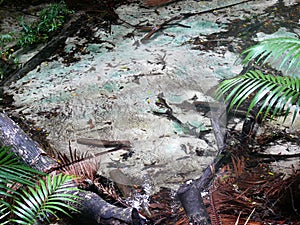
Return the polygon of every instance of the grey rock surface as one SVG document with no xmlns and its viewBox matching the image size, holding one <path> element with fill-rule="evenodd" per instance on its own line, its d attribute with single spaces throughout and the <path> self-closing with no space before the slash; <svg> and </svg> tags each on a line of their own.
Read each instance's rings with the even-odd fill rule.
<svg viewBox="0 0 300 225">
<path fill-rule="evenodd" d="M 101 156 L 100 174 L 109 177 L 109 171 L 118 168 L 137 182 L 150 184 L 152 192 L 161 187 L 168 187 L 176 189 L 183 181 L 201 176 L 201 171 L 211 163 L 217 151 L 215 140 L 212 132 L 205 135 L 205 139 L 199 139 L 199 133 L 210 129 L 210 119 L 193 108 L 180 107 L 182 103 L 192 103 L 195 95 L 199 101 L 214 101 L 207 93 L 222 78 L 237 75 L 242 70 L 238 55 L 220 47 L 212 51 L 197 51 L 192 49 L 188 42 L 198 36 L 205 39 L 205 35 L 226 30 L 226 23 L 235 18 L 242 18 L 254 12 L 258 13 L 277 1 L 255 1 L 222 10 L 216 14 L 210 13 L 191 17 L 178 22 L 186 27 L 173 25 L 156 34 L 149 40 L 143 43 L 140 41 L 145 34 L 125 25 L 112 25 L 110 34 L 100 28 L 94 31 L 97 38 L 103 40 L 102 44 L 89 44 L 86 39 L 68 38 L 65 52 L 75 51 L 75 44 L 84 44 L 84 54 L 76 55 L 80 60 L 67 66 L 58 55 L 55 60 L 43 63 L 26 76 L 10 86 L 5 92 L 13 95 L 15 101 L 16 111 L 21 111 L 49 133 L 49 139 L 54 147 L 60 151 L 67 153 L 69 140 L 73 149 L 83 152 L 99 153 L 105 149 L 77 144 L 77 138 L 90 138 L 112 140 L 127 140 L 131 142 L 133 155 L 125 160 L 122 156 L 127 150 L 122 150 Z M 152 24 L 159 24 L 176 14 L 204 10 L 236 2 L 232 0 L 204 2 L 186 0 L 155 9 L 145 9 L 136 4 L 124 5 L 117 9 L 120 18 L 132 24 L 137 24 L 147 21 Z M 173 110 L 173 114 L 187 126 L 184 127 L 162 115 L 156 115 L 152 112 L 163 112 L 167 109 L 157 106 L 158 95 L 162 95 Z M 55 116 L 48 118 L 40 116 L 42 112 L 54 112 Z M 134 32 L 134 37 L 125 37 L 125 35 Z M 201 157 L 195 152 L 202 152 Z"/>
</svg>

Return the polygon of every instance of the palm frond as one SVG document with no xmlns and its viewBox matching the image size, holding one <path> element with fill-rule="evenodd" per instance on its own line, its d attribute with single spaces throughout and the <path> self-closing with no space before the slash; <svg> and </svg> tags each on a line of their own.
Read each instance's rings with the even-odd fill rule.
<svg viewBox="0 0 300 225">
<path fill-rule="evenodd" d="M 16 198 L 18 193 L 15 188 L 23 185 L 30 186 L 35 186 L 36 175 L 41 175 L 44 174 L 27 166 L 19 162 L 17 158 L 14 153 L 10 152 L 10 147 L 0 147 L 0 195 L 2 196 L 0 199 L 0 203 L 6 204 L 4 198 L 8 197 L 12 197 Z"/>
<path fill-rule="evenodd" d="M 60 165 L 59 170 L 65 174 L 69 175 L 73 175 L 77 177 L 76 182 L 81 182 L 81 180 L 86 179 L 94 180 L 96 176 L 96 174 L 99 168 L 100 161 L 99 157 L 96 157 L 92 154 L 87 152 L 83 153 L 78 153 L 75 148 L 75 150 L 72 150 L 70 141 L 69 144 L 69 156 L 68 156 L 64 153 L 58 152 L 56 156 Z"/>
<path fill-rule="evenodd" d="M 8 203 L 4 202 L 5 203 L 0 203 L 0 221 L 5 221 L 5 219 L 10 213 L 10 205 Z M 1 225 L 8 223 L 9 222 L 4 222 L 6 223 L 1 223 Z"/>
<path fill-rule="evenodd" d="M 20 200 L 16 202 L 16 204 L 13 208 L 13 213 L 19 218 L 10 221 L 20 224 L 33 224 L 39 220 L 43 220 L 47 219 L 49 215 L 57 216 L 57 212 L 60 212 L 64 214 L 69 216 L 67 210 L 78 211 L 68 203 L 75 202 L 78 197 L 67 193 L 68 192 L 78 190 L 73 181 L 74 177 L 66 175 L 61 174 L 53 176 L 47 174 L 46 181 L 41 179 L 37 185 L 33 188 L 29 186 L 29 192 L 24 190 Z"/>
<path fill-rule="evenodd" d="M 292 123 L 295 121 L 296 117 L 299 113 L 300 101 L 300 79 L 295 77 L 281 76 L 266 75 L 259 71 L 250 71 L 245 74 L 221 82 L 216 92 L 216 98 L 219 99 L 228 93 L 224 101 L 229 104 L 229 111 L 235 107 L 236 109 L 249 98 L 252 97 L 246 115 L 247 117 L 251 111 L 256 106 L 260 107 L 256 116 L 263 116 L 260 118 L 264 119 L 268 116 L 273 117 L 284 112 L 284 122 L 291 111 L 292 106 L 296 106 L 293 115 Z"/>
<path fill-rule="evenodd" d="M 279 70 L 282 69 L 284 65 L 287 65 L 286 72 L 290 71 L 293 68 L 298 68 L 300 64 L 300 41 L 298 38 L 282 37 L 277 38 L 272 38 L 264 40 L 258 44 L 245 50 L 242 54 L 246 55 L 242 62 L 246 64 L 253 60 L 257 63 L 261 62 L 263 65 L 267 62 L 273 63 L 278 61 L 278 66 L 275 68 Z"/>
</svg>

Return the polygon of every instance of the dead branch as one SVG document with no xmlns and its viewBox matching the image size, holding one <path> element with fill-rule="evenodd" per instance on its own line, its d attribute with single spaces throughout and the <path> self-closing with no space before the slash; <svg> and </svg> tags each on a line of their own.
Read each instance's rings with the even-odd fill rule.
<svg viewBox="0 0 300 225">
<path fill-rule="evenodd" d="M 200 179 L 185 182 L 179 189 L 177 192 L 177 195 L 188 217 L 193 224 L 211 224 L 210 221 L 209 216 L 203 203 L 203 200 L 201 196 L 201 191 L 206 190 L 214 177 L 215 172 L 220 166 L 226 157 L 223 152 L 225 145 L 224 138 L 226 134 L 226 130 L 225 130 L 227 122 L 226 121 L 227 114 L 226 113 L 226 106 L 220 104 L 217 110 L 211 110 L 211 124 L 213 128 L 218 148 L 218 153 L 212 164 L 207 167 L 202 175 Z"/>
<path fill-rule="evenodd" d="M 130 148 L 131 146 L 130 142 L 126 140 L 120 141 L 113 141 L 105 140 L 95 139 L 83 138 L 79 138 L 78 140 L 77 138 L 77 143 L 85 145 L 88 145 L 98 147 L 111 148 L 109 147 L 118 148 Z"/>
<path fill-rule="evenodd" d="M 170 24 L 169 23 L 176 20 L 180 20 L 184 18 L 182 15 L 178 15 L 178 16 L 173 17 L 165 21 L 159 25 L 153 26 L 150 32 L 147 33 L 141 40 L 142 43 L 146 41 L 151 38 L 152 35 L 158 31 L 163 30 L 161 29 L 165 29 L 166 26 Z"/>
</svg>

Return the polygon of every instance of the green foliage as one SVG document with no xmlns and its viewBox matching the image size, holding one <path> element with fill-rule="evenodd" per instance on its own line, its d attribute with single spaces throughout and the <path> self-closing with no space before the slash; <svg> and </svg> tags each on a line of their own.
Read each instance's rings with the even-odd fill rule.
<svg viewBox="0 0 300 225">
<path fill-rule="evenodd" d="M 294 78 L 295 77 L 280 76 L 266 75 L 259 71 L 248 71 L 246 74 L 229 79 L 222 82 L 216 92 L 216 97 L 219 98 L 224 95 L 229 91 L 230 92 L 225 99 L 225 102 L 229 102 L 229 110 L 235 107 L 237 109 L 246 100 L 251 97 L 252 100 L 248 108 L 246 117 L 255 106 L 259 106 L 257 117 L 261 115 L 264 120 L 267 116 L 274 117 L 281 114 L 285 111 L 284 121 L 289 113 L 290 113 L 292 105 L 296 106 L 293 114 L 293 118 L 292 122 L 294 122 L 299 111 L 300 101 L 300 79 Z"/>
<path fill-rule="evenodd" d="M 4 47 L 5 43 L 12 41 L 14 38 L 12 34 L 13 33 L 8 33 L 4 34 L 0 34 L 0 45 L 1 49 Z"/>
<path fill-rule="evenodd" d="M 21 24 L 23 31 L 21 37 L 18 43 L 20 46 L 31 45 L 36 43 L 40 43 L 45 41 L 49 38 L 52 33 L 62 27 L 64 22 L 65 22 L 66 18 L 72 11 L 68 10 L 65 3 L 63 1 L 59 3 L 52 4 L 47 8 L 41 11 L 39 17 L 38 21 L 32 24 L 25 23 L 22 17 Z"/>
<path fill-rule="evenodd" d="M 29 187 L 29 191 L 24 191 L 21 197 L 22 201 L 17 201 L 13 208 L 13 212 L 20 218 L 12 220 L 11 221 L 26 225 L 33 224 L 38 220 L 43 220 L 48 218 L 49 214 L 53 215 L 58 218 L 55 212 L 60 212 L 70 216 L 65 209 L 76 211 L 76 209 L 69 205 L 64 202 L 75 202 L 78 197 L 70 194 L 66 194 L 66 192 L 76 190 L 78 189 L 74 186 L 73 177 L 68 175 L 60 174 L 56 176 L 46 175 L 46 181 L 40 179 L 39 182 L 34 188 Z"/>
<path fill-rule="evenodd" d="M 39 174 L 43 174 L 27 166 L 20 163 L 17 159 L 13 153 L 9 152 L 10 147 L 0 147 L 0 196 L 8 197 L 12 197 L 12 195 L 17 193 L 16 190 L 12 189 L 12 185 L 16 184 L 29 186 L 33 187 L 35 184 L 35 176 Z M 1 197 L 0 202 L 0 204 L 6 204 L 6 203 Z"/>
<path fill-rule="evenodd" d="M 21 25 L 23 29 L 22 34 L 11 32 L 4 34 L 0 34 L 0 81 L 7 75 L 11 72 L 8 70 L 13 70 L 18 66 L 19 62 L 13 53 L 15 49 L 7 46 L 9 44 L 13 41 L 17 40 L 17 48 L 20 47 L 29 46 L 33 44 L 41 43 L 47 41 L 54 33 L 56 31 L 62 27 L 67 17 L 72 11 L 68 10 L 66 4 L 62 1 L 59 3 L 55 3 L 44 9 L 39 13 L 39 17 L 37 21 L 33 23 L 26 23 L 22 17 L 21 20 Z M 0 5 L 6 1 L 0 0 Z"/>
<path fill-rule="evenodd" d="M 277 76 L 265 74 L 257 70 L 251 70 L 246 73 L 221 82 L 216 92 L 216 98 L 219 99 L 224 95 L 226 96 L 224 101 L 229 104 L 229 110 L 234 108 L 236 109 L 249 99 L 251 99 L 246 116 L 248 116 L 250 111 L 257 106 L 258 110 L 256 116 L 264 119 L 268 116 L 273 117 L 284 114 L 284 121 L 292 110 L 292 106 L 294 106 L 292 121 L 293 124 L 299 112 L 300 102 L 300 76 L 296 74 L 292 76 Z M 265 40 L 258 44 L 246 50 L 242 54 L 247 55 L 242 62 L 246 64 L 254 60 L 256 63 L 279 62 L 276 67 L 276 69 L 283 69 L 285 64 L 287 73 L 292 68 L 296 69 L 299 68 L 300 60 L 300 39 L 281 37 L 283 38 L 274 38 Z"/>
<path fill-rule="evenodd" d="M 60 212 L 69 215 L 66 210 L 77 210 L 66 203 L 74 202 L 77 197 L 64 192 L 78 190 L 72 181 L 75 177 L 61 174 L 54 176 L 49 175 L 45 176 L 45 174 L 37 171 L 27 166 L 20 163 L 13 153 L 10 152 L 8 147 L 0 147 L 0 221 L 4 221 L 6 219 L 7 222 L 0 224 L 4 224 L 10 222 L 15 222 L 19 224 L 33 224 L 39 220 L 47 219 L 49 215 L 57 216 L 57 212 Z M 12 216 L 12 220 L 7 218 Z"/>
<path fill-rule="evenodd" d="M 4 57 L 8 58 L 11 52 L 9 52 L 11 51 L 7 49 L 6 50 L 5 45 L 8 43 L 14 40 L 15 38 L 12 32 L 4 34 L 0 34 L 0 56 L 3 58 Z"/>
<path fill-rule="evenodd" d="M 300 40 L 296 38 L 281 37 L 279 38 L 275 38 L 267 39 L 252 47 L 244 51 L 242 54 L 246 55 L 242 62 L 246 64 L 253 60 L 257 63 L 261 63 L 263 64 L 267 62 L 273 63 L 275 62 L 279 62 L 279 65 L 275 68 L 279 70 L 284 68 L 282 67 L 287 64 L 286 72 L 289 72 L 293 68 L 295 69 L 299 67 L 300 61 Z"/>
</svg>

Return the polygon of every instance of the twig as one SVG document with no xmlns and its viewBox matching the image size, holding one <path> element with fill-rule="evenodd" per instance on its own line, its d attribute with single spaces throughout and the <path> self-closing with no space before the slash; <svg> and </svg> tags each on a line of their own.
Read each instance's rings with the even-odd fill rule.
<svg viewBox="0 0 300 225">
<path fill-rule="evenodd" d="M 141 40 L 142 43 L 149 39 L 153 34 L 160 30 L 165 28 L 165 26 L 169 24 L 171 22 L 175 20 L 183 19 L 185 17 L 181 15 L 179 15 L 174 17 L 173 17 L 165 21 L 161 24 L 156 26 L 153 26 L 152 30 L 145 35 L 147 36 L 144 36 Z"/>
<path fill-rule="evenodd" d="M 241 214 L 241 210 L 240 212 L 237 219 L 235 223 L 235 225 L 238 225 Z"/>
<path fill-rule="evenodd" d="M 165 74 L 158 72 L 154 73 L 149 73 L 135 74 L 127 76 L 129 77 L 135 77 L 133 78 L 143 77 L 158 76 L 165 75 Z"/>
<path fill-rule="evenodd" d="M 169 120 L 174 122 L 180 126 L 183 130 L 184 135 L 185 134 L 194 136 L 199 137 L 200 133 L 201 132 L 197 132 L 196 127 L 193 127 L 193 126 L 186 123 L 184 123 L 175 116 L 174 117 L 173 110 L 168 104 L 165 99 L 163 95 L 163 93 L 159 93 L 157 97 L 159 101 L 156 105 L 158 105 L 162 108 L 166 109 L 166 111 L 165 112 L 161 112 L 153 111 L 152 113 L 155 115 L 162 115 L 166 116 Z M 208 143 L 209 143 L 206 139 L 202 138 Z"/>
<path fill-rule="evenodd" d="M 253 208 L 252 212 L 251 212 L 246 221 L 244 225 L 248 225 L 247 224 L 249 221 L 251 217 L 255 210 L 255 208 Z"/>
<path fill-rule="evenodd" d="M 153 26 L 152 30 L 145 35 L 141 40 L 142 43 L 151 38 L 153 34 L 160 30 L 165 29 L 167 25 L 171 25 L 169 23 L 175 20 L 181 20 L 189 17 L 203 14 L 207 13 L 211 13 L 216 11 L 232 7 L 238 5 L 246 3 L 251 1 L 253 0 L 246 0 L 244 1 L 243 1 L 215 8 L 193 13 L 183 13 L 174 17 L 171 18 L 165 21 L 159 25 Z"/>
<path fill-rule="evenodd" d="M 210 13 L 224 9 L 232 7 L 238 5 L 243 4 L 254 0 L 246 0 L 239 2 L 230 4 L 223 6 L 218 7 L 211 9 L 204 10 L 199 12 L 189 13 L 182 13 L 181 15 L 185 17 L 186 18 L 197 15 L 205 14 L 206 13 Z"/>
<path fill-rule="evenodd" d="M 272 161 L 285 160 L 289 158 L 295 158 L 300 157 L 300 153 L 290 154 L 280 154 L 282 155 L 276 154 L 278 155 L 272 154 L 268 154 L 254 153 L 253 156 L 255 157 L 262 158 L 266 158 L 265 161 L 272 162 Z"/>
</svg>

